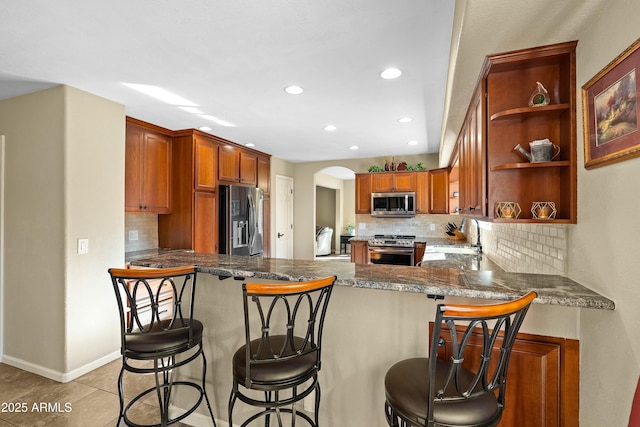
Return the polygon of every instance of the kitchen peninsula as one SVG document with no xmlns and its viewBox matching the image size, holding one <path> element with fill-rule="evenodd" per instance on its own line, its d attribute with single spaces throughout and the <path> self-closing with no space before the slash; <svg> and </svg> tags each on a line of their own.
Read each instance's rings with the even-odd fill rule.
<svg viewBox="0 0 640 427">
<path fill-rule="evenodd" d="M 518 355 L 512 358 L 512 381 L 508 389 L 507 405 L 503 426 L 578 426 L 579 350 L 580 310 L 598 309 L 604 316 L 615 307 L 614 302 L 565 277 L 560 276 L 507 273 L 499 269 L 485 270 L 377 265 L 360 265 L 339 262 L 294 260 L 199 254 L 187 251 L 173 251 L 131 262 L 136 266 L 165 267 L 195 263 L 201 273 L 198 277 L 196 315 L 205 325 L 210 371 L 208 381 L 213 389 L 216 418 L 226 420 L 226 404 L 231 387 L 231 360 L 234 352 L 244 341 L 241 284 L 244 280 L 261 283 L 303 280 L 336 274 L 337 278 L 325 325 L 323 363 L 320 378 L 323 389 L 320 416 L 323 425 L 336 427 L 348 425 L 386 427 L 383 410 L 384 400 L 383 377 L 389 366 L 401 359 L 426 355 L 428 346 L 428 323 L 434 320 L 435 304 L 424 295 L 444 296 L 447 303 L 467 303 L 482 300 L 507 300 L 533 289 L 539 294 L 521 329 Z"/>
</svg>

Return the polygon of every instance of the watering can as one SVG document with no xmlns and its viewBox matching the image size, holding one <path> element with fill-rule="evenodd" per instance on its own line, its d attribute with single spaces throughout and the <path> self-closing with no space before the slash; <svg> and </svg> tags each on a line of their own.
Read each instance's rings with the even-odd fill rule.
<svg viewBox="0 0 640 427">
<path fill-rule="evenodd" d="M 558 145 L 554 144 L 548 139 L 544 139 L 542 140 L 535 140 L 529 143 L 531 153 L 526 150 L 519 144 L 514 147 L 514 151 L 517 151 L 529 161 L 533 163 L 536 162 L 548 162 L 554 160 L 560 153 L 560 148 Z"/>
</svg>

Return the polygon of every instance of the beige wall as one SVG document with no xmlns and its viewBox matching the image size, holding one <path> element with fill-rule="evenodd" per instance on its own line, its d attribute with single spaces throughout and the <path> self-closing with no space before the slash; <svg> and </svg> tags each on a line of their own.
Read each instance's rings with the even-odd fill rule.
<svg viewBox="0 0 640 427">
<path fill-rule="evenodd" d="M 124 106 L 64 86 L 0 101 L 0 133 L 6 136 L 5 169 L 5 229 L 3 258 L 4 272 L 3 312 L 4 316 L 3 361 L 64 382 L 92 367 L 101 358 L 112 357 L 119 347 L 117 326 L 113 327 L 116 306 L 106 271 L 111 265 L 123 265 L 124 193 Z M 89 254 L 76 255 L 77 238 L 89 238 Z"/>
<path fill-rule="evenodd" d="M 638 240 L 640 229 L 637 214 L 640 210 L 640 199 L 635 185 L 640 179 L 640 158 L 588 171 L 584 168 L 582 124 L 582 114 L 579 110 L 577 127 L 578 137 L 578 223 L 570 228 L 568 235 L 568 276 L 614 300 L 617 308 L 612 313 L 595 310 L 581 310 L 581 425 L 589 427 L 606 425 L 617 426 L 627 425 L 632 398 L 640 370 L 640 284 L 638 280 Z M 618 0 L 608 3 L 595 18 L 575 36 L 579 41 L 577 49 L 577 88 L 583 85 L 638 38 L 640 15 L 636 12 L 637 2 Z M 578 106 L 582 103 L 581 93 L 578 89 Z"/>
</svg>

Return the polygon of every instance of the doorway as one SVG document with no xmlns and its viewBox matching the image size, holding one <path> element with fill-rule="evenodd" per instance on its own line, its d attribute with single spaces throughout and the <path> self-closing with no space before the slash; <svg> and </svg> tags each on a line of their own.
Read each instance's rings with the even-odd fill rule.
<svg viewBox="0 0 640 427">
<path fill-rule="evenodd" d="M 294 238 L 293 217 L 294 195 L 293 191 L 294 185 L 294 181 L 291 177 L 276 175 L 276 186 L 275 190 L 276 194 L 275 219 L 275 247 L 274 258 L 293 259 L 293 246 Z"/>
</svg>

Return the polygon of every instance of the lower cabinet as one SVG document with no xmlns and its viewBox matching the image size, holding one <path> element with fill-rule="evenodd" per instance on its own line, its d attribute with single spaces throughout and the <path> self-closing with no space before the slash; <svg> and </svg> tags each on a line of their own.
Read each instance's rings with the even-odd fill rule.
<svg viewBox="0 0 640 427">
<path fill-rule="evenodd" d="M 416 242 L 414 245 L 414 265 L 421 261 L 424 255 L 426 247 L 426 243 L 424 242 Z"/>
<path fill-rule="evenodd" d="M 579 341 L 570 339 L 520 333 L 516 339 L 510 360 L 507 378 L 508 383 L 503 417 L 498 427 L 538 427 L 542 426 L 579 427 Z M 438 357 L 444 360 L 449 359 L 451 350 L 451 340 L 448 336 L 442 335 L 446 343 L 441 349 Z M 481 331 L 478 331 L 478 341 L 471 340 L 468 345 L 472 347 L 479 344 Z M 430 322 L 429 329 L 430 339 L 433 331 L 433 322 Z M 478 367 L 462 363 L 466 367 L 473 370 Z M 494 351 L 499 353 L 499 347 Z M 458 335 L 462 334 L 461 328 Z"/>
<path fill-rule="evenodd" d="M 358 264 L 369 264 L 368 253 L 368 241 L 364 240 L 351 240 L 351 262 Z"/>
</svg>

